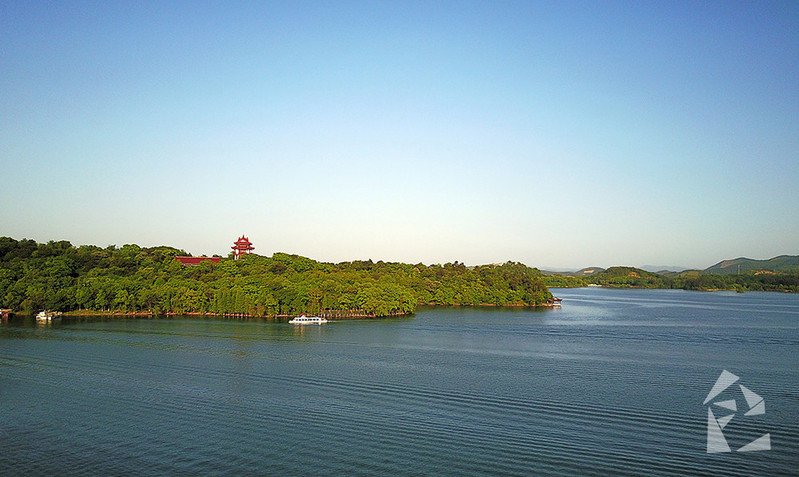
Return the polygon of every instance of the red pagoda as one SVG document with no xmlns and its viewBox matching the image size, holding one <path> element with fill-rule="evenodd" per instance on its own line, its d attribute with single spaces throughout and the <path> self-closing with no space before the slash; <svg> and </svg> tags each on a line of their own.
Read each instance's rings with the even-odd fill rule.
<svg viewBox="0 0 799 477">
<path fill-rule="evenodd" d="M 245 254 L 249 254 L 254 248 L 246 236 L 242 236 L 235 242 L 233 247 L 231 247 L 234 251 L 234 257 L 236 260 L 240 258 L 241 255 Z"/>
</svg>

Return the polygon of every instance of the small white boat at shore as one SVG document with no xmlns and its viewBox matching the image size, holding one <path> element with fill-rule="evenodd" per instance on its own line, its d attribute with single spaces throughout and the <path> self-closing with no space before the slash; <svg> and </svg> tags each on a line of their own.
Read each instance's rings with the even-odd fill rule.
<svg viewBox="0 0 799 477">
<path fill-rule="evenodd" d="M 296 317 L 289 321 L 290 324 L 296 324 L 300 325 L 311 324 L 323 324 L 329 322 L 325 318 L 312 316 L 310 317 L 307 316 L 303 315 Z"/>
<path fill-rule="evenodd" d="M 57 312 L 41 311 L 36 316 L 36 320 L 39 322 L 50 322 L 57 319 L 61 319 L 62 314 Z"/>
</svg>

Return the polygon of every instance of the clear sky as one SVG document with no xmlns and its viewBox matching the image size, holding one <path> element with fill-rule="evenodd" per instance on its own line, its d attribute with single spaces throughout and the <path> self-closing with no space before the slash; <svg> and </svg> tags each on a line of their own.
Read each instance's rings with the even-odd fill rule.
<svg viewBox="0 0 799 477">
<path fill-rule="evenodd" d="M 0 235 L 98 245 L 171 245 L 195 254 L 227 254 L 236 237 L 247 234 L 261 255 L 282 251 L 334 262 L 358 259 L 434 263 L 460 261 L 470 265 L 514 260 L 542 268 L 654 264 L 704 268 L 726 258 L 799 254 L 799 1 L 668 1 L 376 1 L 145 1 L 53 2 L 0 0 Z"/>
</svg>

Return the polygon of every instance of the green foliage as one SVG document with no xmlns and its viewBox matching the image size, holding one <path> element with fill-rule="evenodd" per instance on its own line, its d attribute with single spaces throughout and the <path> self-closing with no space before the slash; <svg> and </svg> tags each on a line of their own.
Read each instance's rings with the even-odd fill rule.
<svg viewBox="0 0 799 477">
<path fill-rule="evenodd" d="M 718 289 L 744 291 L 768 291 L 799 292 L 799 272 L 795 271 L 784 273 L 752 271 L 745 273 L 733 275 L 729 274 L 701 274 L 695 277 L 675 279 L 675 287 L 697 290 L 714 290 Z"/>
<path fill-rule="evenodd" d="M 0 305 L 30 314 L 45 308 L 63 311 L 82 309 L 117 312 L 248 314 L 252 316 L 330 312 L 379 316 L 413 312 L 418 304 L 465 305 L 542 305 L 551 296 L 539 271 L 514 262 L 469 268 L 458 262 L 432 266 L 366 261 L 345 262 L 337 264 L 322 263 L 300 256 L 276 252 L 271 258 L 248 254 L 239 260 L 226 259 L 217 264 L 208 261 L 189 268 L 173 259 L 187 252 L 169 247 L 142 248 L 136 245 L 101 248 L 93 246 L 74 247 L 68 242 L 50 242 L 46 244 L 0 237 Z"/>
<path fill-rule="evenodd" d="M 560 287 L 585 286 L 589 284 L 594 284 L 614 288 L 667 288 L 693 290 L 719 290 L 799 292 L 799 271 L 773 272 L 766 270 L 749 271 L 741 274 L 710 274 L 697 271 L 687 271 L 677 274 L 664 275 L 645 271 L 637 268 L 629 267 L 612 267 L 598 273 L 584 277 L 577 277 L 552 275 L 543 277 L 548 287 Z"/>
<path fill-rule="evenodd" d="M 545 284 L 549 287 L 556 287 L 571 288 L 588 286 L 586 285 L 590 282 L 584 277 L 578 277 L 567 275 L 552 274 L 544 277 Z"/>
<path fill-rule="evenodd" d="M 624 288 L 670 288 L 670 283 L 668 279 L 658 274 L 631 267 L 612 267 L 590 276 L 586 279 L 591 283 L 604 286 Z"/>
<path fill-rule="evenodd" d="M 766 260 L 755 260 L 743 257 L 730 260 L 725 260 L 714 265 L 703 271 L 704 274 L 737 275 L 744 273 L 755 273 L 759 271 L 768 271 L 786 273 L 792 273 L 799 272 L 799 256 L 782 255 Z"/>
</svg>

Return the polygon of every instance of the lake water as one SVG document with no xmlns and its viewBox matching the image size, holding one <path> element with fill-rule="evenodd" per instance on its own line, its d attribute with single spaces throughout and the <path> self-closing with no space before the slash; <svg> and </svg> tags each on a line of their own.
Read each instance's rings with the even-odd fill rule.
<svg viewBox="0 0 799 477">
<path fill-rule="evenodd" d="M 334 322 L 321 326 L 297 327 L 284 322 L 186 318 L 164 319 L 71 319 L 46 327 L 18 319 L 0 326 L 0 475 L 777 475 L 799 473 L 799 295 L 768 293 L 709 293 L 663 290 L 586 289 L 552 289 L 564 301 L 561 309 L 426 308 L 409 318 Z M 702 404 L 724 368 L 741 379 L 724 392 L 737 402 L 737 414 L 723 430 L 732 453 L 707 454 L 708 406 Z M 748 407 L 737 384 L 742 384 L 765 399 L 765 415 L 745 417 Z M 735 450 L 769 432 L 772 450 L 742 453 Z M 716 418 L 732 412 L 712 405 Z"/>
</svg>

